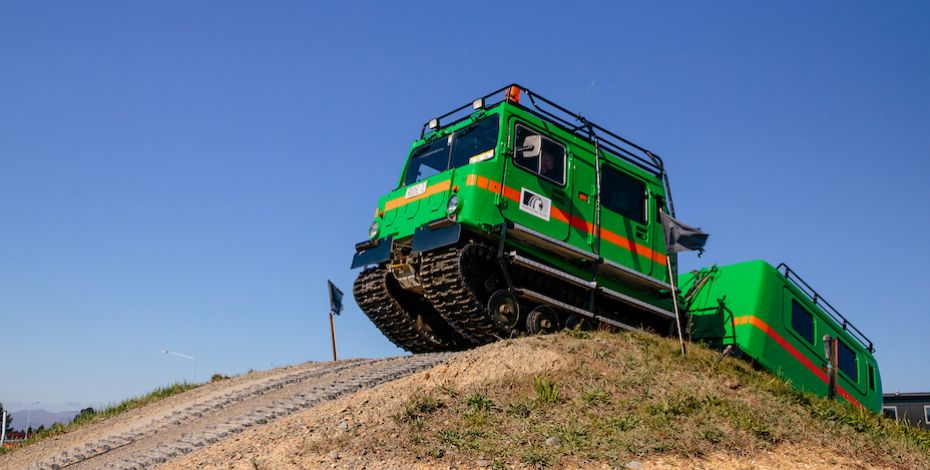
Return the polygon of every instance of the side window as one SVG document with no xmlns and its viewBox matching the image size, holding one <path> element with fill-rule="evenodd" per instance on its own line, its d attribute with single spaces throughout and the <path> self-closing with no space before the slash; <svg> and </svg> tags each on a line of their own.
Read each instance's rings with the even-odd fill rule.
<svg viewBox="0 0 930 470">
<path fill-rule="evenodd" d="M 559 185 L 565 185 L 566 151 L 564 146 L 544 136 L 541 136 L 541 150 L 538 155 L 531 157 L 524 156 L 518 151 L 514 151 L 514 163 L 519 167 Z M 521 147 L 528 137 L 539 134 L 524 126 L 517 124 L 515 132 L 515 148 Z"/>
<path fill-rule="evenodd" d="M 812 314 L 805 309 L 801 304 L 792 298 L 791 317 L 791 324 L 793 329 L 811 344 L 814 344 L 814 322 Z"/>
<path fill-rule="evenodd" d="M 897 408 L 894 406 L 883 406 L 882 411 L 883 415 L 886 417 L 894 420 L 897 421 Z"/>
<path fill-rule="evenodd" d="M 845 373 L 853 382 L 858 382 L 858 364 L 855 352 L 842 341 L 838 341 L 838 361 L 839 369 Z"/>
<path fill-rule="evenodd" d="M 609 167 L 603 166 L 601 177 L 601 204 L 605 208 L 637 222 L 646 223 L 646 193 L 644 183 Z"/>
<path fill-rule="evenodd" d="M 875 391 L 875 375 L 873 366 L 870 364 L 868 364 L 868 371 L 869 389 L 873 391 Z"/>
</svg>

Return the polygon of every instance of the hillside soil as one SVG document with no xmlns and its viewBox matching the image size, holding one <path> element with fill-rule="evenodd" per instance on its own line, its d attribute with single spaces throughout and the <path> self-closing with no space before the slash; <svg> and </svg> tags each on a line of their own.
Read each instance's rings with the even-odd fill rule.
<svg viewBox="0 0 930 470">
<path fill-rule="evenodd" d="M 760 468 L 885 468 L 930 469 L 930 434 L 905 428 L 872 413 L 797 392 L 783 382 L 739 359 L 727 358 L 717 364 L 717 353 L 694 345 L 685 359 L 678 354 L 678 342 L 643 333 L 574 333 L 509 340 L 465 352 L 436 367 L 296 413 L 194 451 L 158 467 L 163 469 L 450 468 L 716 468 L 729 469 Z"/>
</svg>

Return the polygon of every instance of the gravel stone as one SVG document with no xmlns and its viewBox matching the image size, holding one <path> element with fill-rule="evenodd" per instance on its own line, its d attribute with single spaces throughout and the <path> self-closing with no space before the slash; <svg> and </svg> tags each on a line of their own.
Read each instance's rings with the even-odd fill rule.
<svg viewBox="0 0 930 470">
<path fill-rule="evenodd" d="M 560 440 L 559 438 L 555 436 L 550 436 L 552 437 L 548 437 L 545 441 L 545 444 L 551 447 L 556 447 L 560 445 Z"/>
</svg>

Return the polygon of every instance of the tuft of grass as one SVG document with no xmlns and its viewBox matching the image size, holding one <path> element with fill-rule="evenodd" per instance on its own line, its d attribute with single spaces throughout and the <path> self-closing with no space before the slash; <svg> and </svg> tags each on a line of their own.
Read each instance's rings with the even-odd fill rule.
<svg viewBox="0 0 930 470">
<path fill-rule="evenodd" d="M 587 406 L 596 406 L 601 404 L 606 405 L 610 404 L 610 397 L 606 392 L 599 388 L 595 388 L 582 392 L 580 398 Z"/>
<path fill-rule="evenodd" d="M 478 392 L 476 392 L 466 397 L 466 403 L 470 411 L 474 413 L 486 413 L 496 410 L 496 404 L 486 396 Z"/>
<path fill-rule="evenodd" d="M 570 338 L 579 339 L 588 339 L 592 336 L 589 332 L 581 329 L 580 326 L 576 326 L 576 327 L 572 329 L 568 329 L 564 330 L 564 334 Z"/>
<path fill-rule="evenodd" d="M 538 375 L 534 377 L 533 385 L 537 401 L 544 404 L 554 404 L 559 402 L 560 398 L 560 394 L 559 387 L 552 379 L 547 376 Z"/>
<path fill-rule="evenodd" d="M 520 403 L 512 403 L 507 405 L 506 412 L 507 415 L 517 418 L 526 418 L 530 416 L 530 409 L 528 405 L 522 402 Z"/>
<path fill-rule="evenodd" d="M 403 411 L 397 420 L 411 425 L 418 430 L 423 428 L 424 416 L 432 413 L 444 407 L 445 403 L 441 400 L 436 398 L 431 395 L 420 394 L 416 394 L 405 403 Z"/>
</svg>

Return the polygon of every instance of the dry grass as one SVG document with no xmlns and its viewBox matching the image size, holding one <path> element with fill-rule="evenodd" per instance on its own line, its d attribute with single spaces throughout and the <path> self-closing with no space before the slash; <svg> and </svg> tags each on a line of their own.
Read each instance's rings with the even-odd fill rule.
<svg viewBox="0 0 930 470">
<path fill-rule="evenodd" d="M 723 451 L 734 456 L 751 456 L 785 444 L 821 448 L 863 463 L 896 468 L 930 468 L 930 433 L 899 425 L 878 415 L 795 391 L 788 384 L 737 359 L 728 359 L 715 365 L 716 353 L 694 346 L 686 359 L 679 356 L 677 342 L 643 333 L 627 334 L 594 333 L 584 338 L 570 333 L 544 339 L 548 347 L 573 361 L 572 366 L 541 374 L 526 375 L 516 371 L 504 378 L 459 389 L 451 385 L 427 388 L 412 396 L 393 416 L 401 442 L 386 440 L 383 435 L 360 436 L 370 448 L 402 446 L 424 461 L 441 465 L 483 457 L 496 469 L 517 465 L 544 467 L 581 466 L 597 462 L 621 467 L 628 461 L 663 455 L 697 458 Z"/>
</svg>

